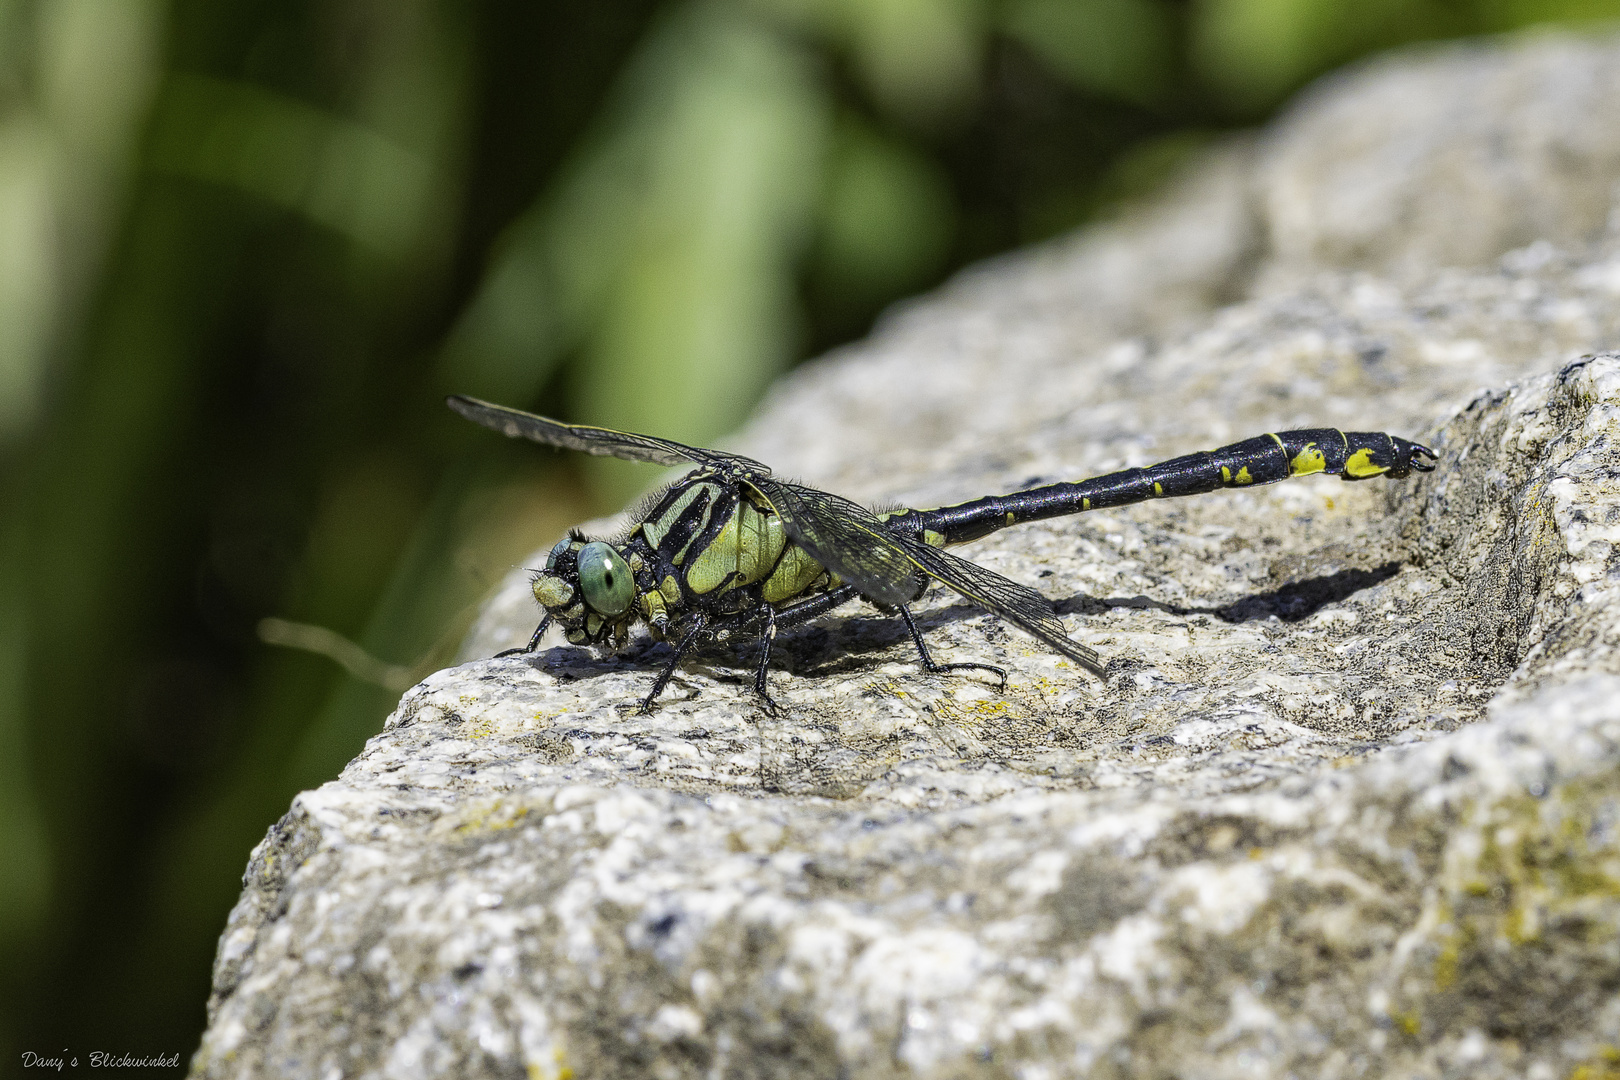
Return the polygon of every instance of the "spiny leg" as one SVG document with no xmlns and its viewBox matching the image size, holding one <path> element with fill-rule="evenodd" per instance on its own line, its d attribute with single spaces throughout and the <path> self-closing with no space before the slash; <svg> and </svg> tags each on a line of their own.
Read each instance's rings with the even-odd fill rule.
<svg viewBox="0 0 1620 1080">
<path fill-rule="evenodd" d="M 675 654 L 657 677 L 650 692 L 639 704 L 636 711 L 644 715 L 650 713 L 656 699 L 666 686 L 679 665 L 696 646 L 701 636 L 706 633 L 708 622 L 707 616 L 700 612 L 694 618 L 692 627 L 682 639 L 676 649 Z"/>
<path fill-rule="evenodd" d="M 930 673 L 941 673 L 957 670 L 966 670 L 973 669 L 986 671 L 996 674 L 1000 681 L 999 690 L 1005 691 L 1007 683 L 1007 675 L 1003 669 L 992 665 L 973 663 L 961 663 L 939 664 L 934 661 L 914 620 L 907 605 L 896 605 L 899 612 L 903 618 L 919 652 L 923 668 Z"/>
<path fill-rule="evenodd" d="M 773 716 L 777 715 L 779 708 L 767 690 L 767 674 L 777 629 L 776 614 L 774 607 L 768 603 L 762 603 L 765 625 L 760 634 L 761 655 L 755 675 L 754 688 L 763 701 L 767 712 Z"/>
<path fill-rule="evenodd" d="M 495 658 L 532 653 L 535 652 L 544 633 L 552 620 L 552 616 L 548 612 L 542 620 L 528 643 L 525 647 L 504 650 L 495 654 Z"/>
</svg>

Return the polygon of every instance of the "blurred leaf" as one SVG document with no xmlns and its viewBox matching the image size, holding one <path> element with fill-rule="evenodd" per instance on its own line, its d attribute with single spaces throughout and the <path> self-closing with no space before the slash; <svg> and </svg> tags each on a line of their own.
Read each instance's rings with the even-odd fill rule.
<svg viewBox="0 0 1620 1080">
<path fill-rule="evenodd" d="M 932 128 L 962 111 L 976 96 L 984 34 L 979 5 L 971 0 L 831 0 L 838 5 L 859 70 L 879 105 L 893 116 Z"/>
<path fill-rule="evenodd" d="M 895 139 L 885 136 L 851 114 L 844 115 L 835 128 L 822 200 L 820 228 L 813 270 L 816 285 L 835 305 L 858 310 L 905 292 L 942 268 L 955 224 L 955 206 L 947 177 L 933 160 Z"/>
<path fill-rule="evenodd" d="M 152 168 L 229 186 L 300 214 L 382 254 L 396 258 L 414 244 L 432 192 L 431 169 L 421 157 L 373 129 L 254 85 L 177 72 L 172 76 L 159 105 L 147 157 Z"/>
<path fill-rule="evenodd" d="M 813 34 L 851 58 L 865 88 L 885 115 L 929 130 L 959 122 L 978 94 L 986 30 L 983 0 L 754 0 L 756 5 Z"/>
<path fill-rule="evenodd" d="M 796 272 L 820 188 L 828 102 L 801 50 L 770 31 L 716 7 L 697 5 L 681 11 L 652 35 L 628 71 L 605 123 L 560 185 L 503 240 L 503 250 L 446 353 L 445 379 L 452 387 L 516 402 L 530 401 L 565 350 L 581 349 L 576 412 L 589 421 L 703 442 L 733 427 L 791 354 L 796 327 Z M 621 497 L 646 485 L 648 474 L 601 464 Z"/>
<path fill-rule="evenodd" d="M 704 443 L 734 426 L 791 356 L 798 328 L 796 274 L 820 186 L 828 103 L 798 53 L 781 41 L 748 28 L 715 24 L 688 47 L 695 62 L 672 87 L 650 144 L 648 186 L 639 205 L 623 208 L 634 224 L 628 256 L 582 363 L 589 376 L 577 388 L 578 412 L 601 423 Z M 624 495 L 647 485 L 647 475 L 609 469 Z"/>
<path fill-rule="evenodd" d="M 1193 59 L 1203 76 L 1234 109 L 1252 112 L 1277 104 L 1285 95 L 1324 70 L 1372 48 L 1467 30 L 1471 10 L 1440 0 L 1196 0 L 1192 32 Z"/>
<path fill-rule="evenodd" d="M 30 425 L 38 407 L 52 335 L 59 276 L 58 251 L 52 224 L 56 207 L 51 191 L 50 148 L 41 127 L 23 115 L 0 124 L 0 447 L 6 446 Z"/>
<path fill-rule="evenodd" d="M 1026 45 L 1074 85 L 1145 105 L 1164 100 L 1173 80 L 1172 21 L 1162 0 L 1015 0 L 1005 17 L 1005 29 L 1010 36 Z"/>
</svg>

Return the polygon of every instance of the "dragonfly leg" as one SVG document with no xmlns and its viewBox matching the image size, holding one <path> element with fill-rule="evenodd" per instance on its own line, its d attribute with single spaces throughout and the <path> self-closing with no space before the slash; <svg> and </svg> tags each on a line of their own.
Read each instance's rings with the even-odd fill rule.
<svg viewBox="0 0 1620 1080">
<path fill-rule="evenodd" d="M 505 650 L 494 654 L 496 658 L 533 653 L 536 649 L 545 631 L 551 622 L 552 616 L 548 613 L 541 621 L 528 643 L 525 647 Z"/>
<path fill-rule="evenodd" d="M 907 605 L 895 605 L 904 620 L 919 652 L 922 665 L 928 673 L 942 673 L 957 670 L 981 670 L 996 674 L 1000 681 L 999 690 L 1006 690 L 1007 676 L 1004 669 L 992 665 L 973 663 L 959 663 L 939 664 L 934 661 L 914 620 Z"/>
<path fill-rule="evenodd" d="M 776 615 L 777 624 L 781 626 L 796 625 L 810 620 L 858 597 L 855 587 L 850 585 L 843 585 L 838 588 L 788 606 Z"/>
<path fill-rule="evenodd" d="M 651 712 L 656 699 L 667 685 L 679 665 L 694 648 L 707 631 L 708 623 L 707 616 L 700 612 L 694 618 L 692 627 L 681 640 L 676 649 L 675 654 L 656 678 L 651 690 L 639 704 L 635 710 L 643 715 Z"/>
<path fill-rule="evenodd" d="M 767 712 L 774 717 L 779 711 L 777 704 L 768 692 L 767 681 L 767 674 L 777 629 L 776 612 L 770 603 L 761 603 L 765 625 L 760 634 L 761 653 L 754 681 L 754 688 L 762 700 Z"/>
</svg>

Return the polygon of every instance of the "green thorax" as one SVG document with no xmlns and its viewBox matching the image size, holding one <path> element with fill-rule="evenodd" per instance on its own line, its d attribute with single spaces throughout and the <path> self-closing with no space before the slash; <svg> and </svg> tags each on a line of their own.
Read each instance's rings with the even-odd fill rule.
<svg viewBox="0 0 1620 1080">
<path fill-rule="evenodd" d="M 760 599 L 775 604 L 836 586 L 837 579 L 788 537 L 780 518 L 764 499 L 747 487 L 700 469 L 665 491 L 648 511 L 632 539 L 644 543 L 651 556 L 642 577 L 642 613 L 655 624 L 691 605 L 722 609 L 745 603 L 755 585 Z"/>
</svg>

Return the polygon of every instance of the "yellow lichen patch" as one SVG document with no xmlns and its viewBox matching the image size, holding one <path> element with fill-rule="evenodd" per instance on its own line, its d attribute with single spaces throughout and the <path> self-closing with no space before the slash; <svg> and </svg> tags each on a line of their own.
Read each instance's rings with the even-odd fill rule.
<svg viewBox="0 0 1620 1080">
<path fill-rule="evenodd" d="M 526 819 L 531 807 L 524 805 L 515 805 L 511 802 L 497 799 L 470 806 L 468 810 L 454 826 L 453 831 L 459 834 L 500 831 L 516 827 Z"/>
<path fill-rule="evenodd" d="M 1435 961 L 1433 976 L 1436 988 L 1442 991 L 1449 990 L 1456 982 L 1461 951 L 1459 936 L 1454 933 L 1447 936 Z"/>
<path fill-rule="evenodd" d="M 1570 1074 L 1570 1080 L 1620 1080 L 1620 1048 L 1609 1045 L 1599 1047 L 1596 1057 L 1575 1067 Z"/>
<path fill-rule="evenodd" d="M 1325 471 L 1326 465 L 1325 456 L 1315 443 L 1310 443 L 1291 459 L 1289 467 L 1291 476 L 1299 476 L 1308 475 Z"/>
<path fill-rule="evenodd" d="M 554 1047 L 552 1051 L 553 1062 L 549 1063 L 531 1060 L 527 1062 L 525 1070 L 529 1080 L 573 1080 L 575 1072 L 567 1063 L 564 1051 L 559 1047 Z"/>
<path fill-rule="evenodd" d="M 1343 471 L 1345 475 L 1355 478 L 1363 478 L 1381 475 L 1389 470 L 1387 466 L 1375 463 L 1372 459 L 1372 450 L 1368 448 L 1363 448 L 1350 455 L 1346 461 Z"/>
</svg>

